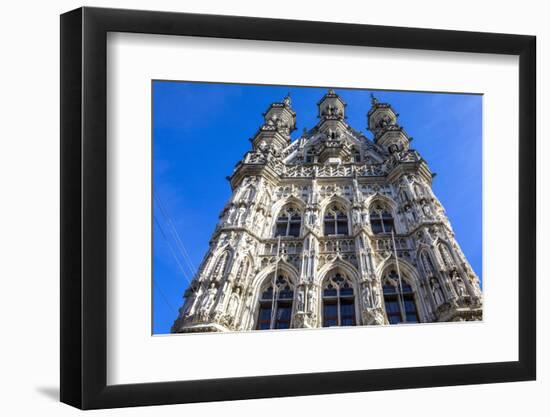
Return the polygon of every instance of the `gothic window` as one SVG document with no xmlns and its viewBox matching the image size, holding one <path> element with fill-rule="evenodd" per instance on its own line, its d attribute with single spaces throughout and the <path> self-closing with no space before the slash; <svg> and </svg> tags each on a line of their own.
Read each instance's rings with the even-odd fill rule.
<svg viewBox="0 0 550 417">
<path fill-rule="evenodd" d="M 259 330 L 278 329 L 286 329 L 290 328 L 294 294 L 294 290 L 288 278 L 283 275 L 279 275 L 273 285 L 272 279 L 261 291 L 259 299 L 260 303 L 256 328 Z"/>
<path fill-rule="evenodd" d="M 399 277 L 395 270 L 391 270 L 384 281 L 383 289 L 385 308 L 387 317 L 390 324 L 409 323 L 418 323 L 419 319 L 413 290 L 406 280 L 401 279 L 401 286 L 399 283 Z"/>
<path fill-rule="evenodd" d="M 314 156 L 312 151 L 311 150 L 307 150 L 305 156 L 305 163 L 313 163 L 314 161 Z"/>
<path fill-rule="evenodd" d="M 361 162 L 361 155 L 359 151 L 360 150 L 354 149 L 352 153 L 353 161 L 357 163 L 360 162 Z"/>
<path fill-rule="evenodd" d="M 276 221 L 276 229 L 275 236 L 292 236 L 297 237 L 300 235 L 301 221 L 301 213 L 293 207 L 286 207 L 280 212 L 278 217 Z"/>
<path fill-rule="evenodd" d="M 326 236 L 331 235 L 348 235 L 348 219 L 346 211 L 341 207 L 337 205 L 333 205 L 326 210 L 324 218 L 324 233 Z"/>
<path fill-rule="evenodd" d="M 344 326 L 356 326 L 355 299 L 353 287 L 349 280 L 340 273 L 336 273 L 324 282 L 322 298 L 323 302 L 323 327 Z"/>
<path fill-rule="evenodd" d="M 381 205 L 375 205 L 370 212 L 370 220 L 372 232 L 375 234 L 389 233 L 393 230 L 394 226 L 394 221 L 392 215 L 389 210 L 385 207 Z"/>
</svg>

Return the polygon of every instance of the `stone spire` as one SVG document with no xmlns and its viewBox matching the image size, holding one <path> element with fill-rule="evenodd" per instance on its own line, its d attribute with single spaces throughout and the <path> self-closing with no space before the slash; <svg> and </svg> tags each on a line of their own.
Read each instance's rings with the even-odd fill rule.
<svg viewBox="0 0 550 417">
<path fill-rule="evenodd" d="M 381 102 L 371 93 L 371 109 L 367 112 L 368 128 L 374 135 L 374 142 L 392 153 L 396 151 L 403 151 L 409 149 L 410 138 L 402 127 L 397 124 L 398 115 L 394 110 L 390 104 Z"/>
<path fill-rule="evenodd" d="M 253 139 L 253 144 L 255 149 L 264 149 L 267 147 L 280 150 L 289 145 L 291 140 L 290 136 L 291 132 L 295 130 L 296 126 L 296 114 L 292 108 L 290 95 L 288 95 L 280 102 L 276 102 L 271 104 L 265 113 L 263 113 L 264 118 L 264 122 Z"/>
<path fill-rule="evenodd" d="M 327 92 L 318 103 L 318 115 L 320 119 L 325 120 L 343 120 L 345 117 L 345 111 L 346 103 L 337 95 L 333 89 L 329 89 Z"/>
</svg>

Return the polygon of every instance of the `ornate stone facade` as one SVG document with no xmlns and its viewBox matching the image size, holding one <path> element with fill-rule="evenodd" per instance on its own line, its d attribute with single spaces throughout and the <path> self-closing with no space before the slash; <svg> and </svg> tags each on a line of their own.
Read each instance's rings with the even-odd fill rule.
<svg viewBox="0 0 550 417">
<path fill-rule="evenodd" d="M 375 139 L 369 139 L 346 123 L 346 104 L 332 89 L 318 102 L 319 122 L 315 127 L 304 132 L 298 140 L 291 141 L 290 134 L 295 128 L 296 116 L 289 97 L 271 105 L 264 115 L 265 121 L 251 141 L 252 148 L 237 165 L 229 179 L 234 193 L 220 214 L 220 219 L 211 239 L 209 250 L 185 295 L 185 301 L 171 332 L 225 331 L 283 328 L 311 328 L 330 326 L 394 324 L 406 322 L 431 322 L 477 320 L 482 319 L 482 295 L 478 279 L 457 243 L 444 209 L 432 191 L 432 172 L 416 150 L 410 149 L 410 138 L 397 121 L 398 116 L 389 104 L 379 102 L 372 96 L 372 107 L 367 113 L 368 127 Z"/>
</svg>

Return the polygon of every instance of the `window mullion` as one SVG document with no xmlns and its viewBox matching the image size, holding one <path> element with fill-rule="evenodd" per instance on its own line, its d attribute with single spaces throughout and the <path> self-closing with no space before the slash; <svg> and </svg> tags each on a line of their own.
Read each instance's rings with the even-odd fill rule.
<svg viewBox="0 0 550 417">
<path fill-rule="evenodd" d="M 338 326 L 341 326 L 341 320 L 340 303 L 340 289 L 338 286 L 337 291 L 337 304 L 338 322 Z"/>
<path fill-rule="evenodd" d="M 272 301 L 272 315 L 270 325 L 270 329 L 275 329 L 276 325 L 277 316 L 278 298 L 278 293 L 276 285 L 273 290 L 274 291 L 274 295 Z"/>
<path fill-rule="evenodd" d="M 401 314 L 402 322 L 406 324 L 406 309 L 405 305 L 404 294 L 400 291 L 399 284 L 396 288 L 396 289 L 398 296 L 398 302 Z"/>
</svg>

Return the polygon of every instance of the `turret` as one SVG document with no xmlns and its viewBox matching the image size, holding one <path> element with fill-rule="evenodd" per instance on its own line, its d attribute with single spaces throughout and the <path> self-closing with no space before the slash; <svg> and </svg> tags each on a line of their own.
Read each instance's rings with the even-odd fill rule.
<svg viewBox="0 0 550 417">
<path fill-rule="evenodd" d="M 410 140 L 407 134 L 403 128 L 397 124 L 398 115 L 388 103 L 381 103 L 371 93 L 371 102 L 372 106 L 367 115 L 368 121 L 368 129 L 374 134 L 374 142 L 384 148 L 391 153 L 398 151 L 404 151 L 409 149 L 409 144 Z"/>
<path fill-rule="evenodd" d="M 272 103 L 264 114 L 264 122 L 253 139 L 253 146 L 255 150 L 264 150 L 268 147 L 279 151 L 290 144 L 290 133 L 296 129 L 296 113 L 292 110 L 290 96 L 286 96 L 282 102 Z"/>
</svg>

